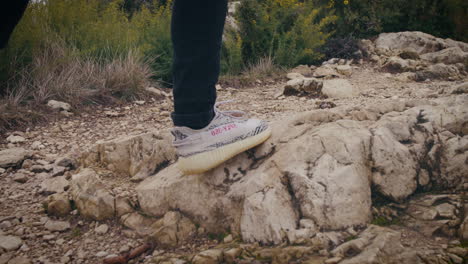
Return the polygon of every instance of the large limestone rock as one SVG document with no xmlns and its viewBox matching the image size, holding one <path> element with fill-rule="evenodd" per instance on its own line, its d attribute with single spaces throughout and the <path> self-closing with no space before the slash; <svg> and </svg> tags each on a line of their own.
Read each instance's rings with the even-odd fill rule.
<svg viewBox="0 0 468 264">
<path fill-rule="evenodd" d="M 399 53 L 403 50 L 411 50 L 416 52 L 419 54 L 424 54 L 434 52 L 453 47 L 457 47 L 468 53 L 468 44 L 462 42 L 438 38 L 422 32 L 399 32 L 397 33 L 381 33 L 374 43 L 377 53 L 384 54 L 386 55 L 393 52 Z"/>
<path fill-rule="evenodd" d="M 90 219 L 101 220 L 114 217 L 115 213 L 115 198 L 110 192 L 106 190 L 106 187 L 94 170 L 87 168 L 79 172 L 79 173 L 72 176 L 70 191 L 71 198 L 75 203 L 81 215 Z"/>
<path fill-rule="evenodd" d="M 151 225 L 152 232 L 150 235 L 151 239 L 161 246 L 168 247 L 174 247 L 183 242 L 192 235 L 194 234 L 196 229 L 194 224 L 186 217 L 182 215 L 178 212 L 167 212 L 163 218 L 157 221 Z"/>
<path fill-rule="evenodd" d="M 0 153 L 0 168 L 6 168 L 20 165 L 22 162 L 24 160 L 29 156 L 31 155 L 31 152 L 26 150 L 22 148 L 11 148 L 9 149 L 1 150 Z"/>
<path fill-rule="evenodd" d="M 443 63 L 447 64 L 464 63 L 468 61 L 468 52 L 464 52 L 461 48 L 457 47 L 451 47 L 453 48 L 448 48 L 443 50 L 424 54 L 420 57 L 423 59 L 429 61 L 433 63 Z"/>
<path fill-rule="evenodd" d="M 136 189 L 140 206 L 145 213 L 158 218 L 175 209 L 212 233 L 228 229 L 248 242 L 280 243 L 287 240 L 287 234 L 301 233 L 300 221 L 307 219 L 316 230 L 339 230 L 368 223 L 371 218 L 371 190 L 397 202 L 403 201 L 413 194 L 418 186 L 435 186 L 440 183 L 448 187 L 464 186 L 466 178 L 468 152 L 465 146 L 468 115 L 466 107 L 468 100 L 467 94 L 426 102 L 412 103 L 410 109 L 400 102 L 373 105 L 357 110 L 344 107 L 307 112 L 272 125 L 274 133 L 270 139 L 258 148 L 239 155 L 214 170 L 199 175 L 183 176 L 176 164 L 171 165 L 138 185 Z"/>
<path fill-rule="evenodd" d="M 325 80 L 323 84 L 322 93 L 330 98 L 347 98 L 356 96 L 360 93 L 359 92 L 356 87 L 353 86 L 348 80 L 344 79 L 334 79 L 330 80 Z"/>
<path fill-rule="evenodd" d="M 169 133 L 160 133 L 156 131 L 136 136 L 127 136 L 110 141 L 98 142 L 94 149 L 83 155 L 82 160 L 83 165 L 88 166 L 97 163 L 106 166 L 116 172 L 128 175 L 140 179 L 153 174 L 168 165 L 170 161 L 175 159 L 175 152 L 171 145 L 172 138 Z"/>
</svg>

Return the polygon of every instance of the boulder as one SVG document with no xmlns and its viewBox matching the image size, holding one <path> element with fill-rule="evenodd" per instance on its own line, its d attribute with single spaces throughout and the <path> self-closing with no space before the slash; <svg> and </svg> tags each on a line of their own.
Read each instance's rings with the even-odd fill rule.
<svg viewBox="0 0 468 264">
<path fill-rule="evenodd" d="M 467 153 L 462 136 L 466 131 L 468 94 L 432 100 L 430 104 L 426 101 L 414 102 L 408 110 L 403 102 L 389 102 L 372 105 L 359 109 L 359 115 L 353 107 L 337 107 L 330 110 L 317 110 L 306 112 L 272 124 L 273 135 L 268 141 L 256 148 L 240 154 L 209 172 L 188 177 L 183 175 L 175 164 L 171 165 L 145 180 L 137 186 L 136 191 L 141 209 L 145 214 L 158 218 L 177 208 L 179 212 L 209 232 L 215 233 L 228 231 L 235 236 L 240 236 L 244 241 L 278 244 L 288 240 L 288 233 L 293 240 L 317 234 L 318 230 L 341 230 L 370 223 L 371 217 L 371 186 L 373 192 L 398 202 L 404 201 L 415 192 L 419 183 L 424 181 L 425 186 L 452 186 L 463 186 L 466 168 L 465 162 Z M 306 222 L 312 231 L 304 231 Z M 424 180 L 421 171 L 428 173 Z M 444 155 L 455 159 L 444 159 Z"/>
<path fill-rule="evenodd" d="M 82 155 L 81 160 L 84 166 L 90 166 L 94 164 L 98 164 L 113 168 L 115 172 L 129 175 L 142 179 L 157 172 L 169 164 L 175 157 L 175 151 L 171 144 L 172 140 L 172 136 L 168 133 L 164 132 L 162 133 L 156 131 L 135 136 L 126 136 L 110 141 L 98 142 L 92 150 Z"/>
<path fill-rule="evenodd" d="M 414 31 L 416 32 L 381 33 L 379 36 L 374 42 L 377 53 L 385 55 L 398 53 L 404 50 L 412 50 L 420 55 L 423 54 L 435 52 L 452 47 L 460 47 L 463 51 L 468 52 L 468 44 L 462 42 L 438 38 L 426 33 Z"/>
<path fill-rule="evenodd" d="M 243 153 L 213 171 L 201 175 L 183 176 L 176 166 L 170 166 L 159 173 L 143 182 L 137 187 L 138 199 L 141 207 L 146 213 L 156 216 L 173 208 L 178 208 L 209 231 L 214 232 L 229 228 L 237 234 L 241 234 L 244 241 L 261 241 L 267 243 L 279 243 L 286 238 L 286 232 L 298 228 L 299 212 L 305 217 L 317 220 L 317 226 L 324 228 L 339 228 L 366 223 L 370 218 L 370 170 L 365 166 L 367 154 L 361 151 L 369 148 L 370 132 L 354 121 L 341 121 L 337 124 L 327 124 L 319 130 L 310 129 L 311 125 L 299 127 L 282 137 L 281 132 L 253 154 Z M 256 165 L 258 158 L 267 155 L 271 150 L 272 145 L 280 144 L 279 140 L 289 143 L 284 145 L 266 162 Z M 276 131 L 284 131 L 289 125 L 277 124 Z M 296 139 L 288 139 L 305 132 L 310 131 Z M 186 195 L 174 195 L 177 191 Z M 302 153 L 310 153 L 306 157 Z"/>
<path fill-rule="evenodd" d="M 330 98 L 347 98 L 356 96 L 360 93 L 359 92 L 348 80 L 342 79 L 335 79 L 331 80 L 325 80 L 323 83 L 322 93 Z"/>
<path fill-rule="evenodd" d="M 5 168 L 17 166 L 21 165 L 21 164 L 27 157 L 31 156 L 32 153 L 22 148 L 11 148 L 9 149 L 1 150 L 0 153 L 0 166 L 1 168 Z"/>
<path fill-rule="evenodd" d="M 110 192 L 106 190 L 106 187 L 94 170 L 87 168 L 80 171 L 79 173 L 72 176 L 70 187 L 70 195 L 81 215 L 88 218 L 96 220 L 102 220 L 114 217 L 115 213 L 115 201 L 114 197 Z"/>
</svg>

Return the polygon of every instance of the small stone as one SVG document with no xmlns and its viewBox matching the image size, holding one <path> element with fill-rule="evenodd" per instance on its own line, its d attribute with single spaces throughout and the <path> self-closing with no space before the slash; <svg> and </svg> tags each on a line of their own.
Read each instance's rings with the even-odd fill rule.
<svg viewBox="0 0 468 264">
<path fill-rule="evenodd" d="M 124 253 L 129 251 L 130 249 L 131 248 L 127 245 L 123 245 L 119 250 L 119 253 Z M 154 252 L 153 255 L 154 257 Z"/>
<path fill-rule="evenodd" d="M 71 109 L 71 105 L 67 103 L 54 100 L 49 100 L 47 104 L 47 105 L 53 109 L 63 110 L 68 111 Z"/>
<path fill-rule="evenodd" d="M 103 234 L 107 233 L 109 229 L 108 225 L 104 224 L 101 225 L 95 228 L 95 232 L 98 234 Z"/>
<path fill-rule="evenodd" d="M 6 220 L 4 222 L 3 220 L 0 224 L 0 228 L 5 230 L 11 228 L 13 225 L 10 221 Z"/>
<path fill-rule="evenodd" d="M 461 264 L 465 261 L 462 258 L 454 254 L 448 253 L 448 255 L 452 261 L 453 263 L 457 264 Z"/>
<path fill-rule="evenodd" d="M 31 166 L 29 170 L 32 172 L 37 173 L 41 173 L 47 171 L 45 167 L 42 165 L 34 165 L 32 166 Z"/>
<path fill-rule="evenodd" d="M 22 173 L 17 173 L 13 176 L 13 180 L 16 182 L 21 183 L 26 183 L 28 181 L 29 177 L 26 175 Z"/>
<path fill-rule="evenodd" d="M 47 241 L 50 240 L 54 239 L 57 237 L 54 235 L 45 235 L 44 234 L 43 239 Z"/>
<path fill-rule="evenodd" d="M 193 264 L 217 264 L 221 262 L 223 253 L 221 249 L 210 249 L 201 252 L 194 257 L 192 261 Z"/>
<path fill-rule="evenodd" d="M 65 216 L 69 214 L 71 210 L 71 205 L 67 194 L 65 193 L 59 193 L 51 195 L 47 198 L 46 205 L 47 203 L 47 213 L 50 215 L 61 216 Z"/>
<path fill-rule="evenodd" d="M 228 263 L 235 263 L 235 260 L 241 255 L 242 251 L 242 249 L 240 248 L 232 248 L 224 252 L 224 260 Z"/>
<path fill-rule="evenodd" d="M 65 221 L 58 221 L 50 220 L 45 223 L 45 228 L 49 230 L 50 231 L 59 231 L 59 232 L 68 230 L 69 228 L 70 230 L 70 223 Z"/>
<path fill-rule="evenodd" d="M 333 257 L 335 258 L 331 258 L 325 261 L 325 264 L 334 264 L 338 263 L 343 259 L 340 257 Z"/>
<path fill-rule="evenodd" d="M 67 157 L 60 157 L 62 158 L 58 158 L 54 163 L 55 165 L 59 166 L 73 169 L 77 167 L 77 161 L 74 159 Z"/>
<path fill-rule="evenodd" d="M 39 141 L 35 141 L 31 144 L 31 148 L 35 150 L 39 150 L 44 148 L 45 146 Z"/>
<path fill-rule="evenodd" d="M 22 164 L 20 163 L 32 154 L 28 151 L 22 148 L 8 148 L 10 149 L 1 150 L 0 153 L 0 167 L 4 168 L 13 167 Z"/>
<path fill-rule="evenodd" d="M 7 251 L 10 251 L 18 249 L 23 243 L 23 242 L 19 237 L 13 236 L 6 236 L 0 235 L 0 248 L 1 248 Z"/>
<path fill-rule="evenodd" d="M 65 191 L 68 190 L 69 186 L 69 182 L 70 181 L 66 180 L 65 176 L 61 176 L 57 177 L 44 180 L 41 184 L 41 189 L 40 187 L 39 193 L 46 194 L 60 193 Z"/>
<path fill-rule="evenodd" d="M 60 166 L 53 166 L 52 177 L 61 176 L 64 174 L 67 168 Z"/>
<path fill-rule="evenodd" d="M 217 89 L 215 90 L 221 90 L 222 88 L 223 87 L 219 84 L 216 84 L 215 88 Z"/>
<path fill-rule="evenodd" d="M 302 74 L 294 72 L 289 73 L 287 74 L 287 78 L 290 80 L 305 78 Z"/>
<path fill-rule="evenodd" d="M 6 253 L 4 254 L 0 254 L 0 264 L 7 264 L 10 259 L 13 258 L 13 253 Z"/>
<path fill-rule="evenodd" d="M 22 143 L 26 141 L 27 140 L 23 137 L 14 135 L 10 135 L 7 139 L 6 138 L 7 142 L 15 144 L 18 143 Z"/>
<path fill-rule="evenodd" d="M 468 255 L 468 249 L 460 247 L 455 247 L 447 249 L 448 252 L 454 254 L 463 258 L 464 257 Z"/>
<path fill-rule="evenodd" d="M 98 252 L 97 252 L 95 256 L 100 258 L 103 257 L 107 256 L 108 254 L 108 253 L 104 251 L 100 251 Z"/>
<path fill-rule="evenodd" d="M 122 113 L 120 113 L 116 111 L 105 111 L 104 114 L 109 117 L 117 117 L 124 116 L 124 114 Z"/>
<path fill-rule="evenodd" d="M 8 264 L 31 264 L 31 262 L 27 257 L 23 256 L 18 256 L 14 258 L 13 258 L 8 261 Z"/>
<path fill-rule="evenodd" d="M 65 264 L 70 262 L 70 257 L 66 256 L 63 256 L 60 260 L 61 263 Z"/>
<path fill-rule="evenodd" d="M 140 101 L 136 101 L 134 102 L 138 105 L 142 105 L 145 104 L 145 101 L 141 100 Z"/>
<path fill-rule="evenodd" d="M 233 240 L 233 236 L 230 234 L 223 239 L 224 243 L 231 243 Z"/>
<path fill-rule="evenodd" d="M 346 76 L 350 76 L 352 73 L 352 67 L 348 65 L 341 65 L 336 67 L 336 71 L 341 74 Z"/>
<path fill-rule="evenodd" d="M 436 209 L 440 217 L 447 218 L 449 218 L 450 219 L 455 217 L 455 206 L 452 205 L 448 203 L 444 203 L 437 206 L 436 205 Z"/>
</svg>

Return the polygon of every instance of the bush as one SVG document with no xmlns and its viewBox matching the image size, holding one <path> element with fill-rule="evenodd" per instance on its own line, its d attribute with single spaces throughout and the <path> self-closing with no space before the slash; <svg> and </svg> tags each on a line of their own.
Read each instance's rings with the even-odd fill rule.
<svg viewBox="0 0 468 264">
<path fill-rule="evenodd" d="M 335 16 L 327 14 L 323 15 L 324 9 L 318 7 L 311 1 L 287 0 L 260 0 L 256 1 L 243 1 L 238 10 L 236 15 L 240 28 L 240 34 L 242 37 L 242 55 L 246 63 L 256 63 L 260 58 L 267 57 L 271 57 L 277 65 L 292 66 L 298 64 L 310 64 L 320 59 L 323 56 L 316 50 L 324 44 L 326 40 L 332 33 L 323 31 L 324 27 L 325 28 L 336 20 Z"/>
<path fill-rule="evenodd" d="M 417 31 L 422 31 L 436 36 L 445 38 L 449 37 L 464 41 L 468 41 L 468 21 L 466 18 L 468 15 L 468 2 L 463 0 L 416 0 L 412 1 L 400 0 L 318 0 L 317 3 L 323 5 L 327 5 L 336 12 L 338 18 L 336 30 L 338 36 L 344 37 L 349 35 L 360 38 L 372 36 L 382 32 Z"/>
<path fill-rule="evenodd" d="M 168 83 L 172 83 L 171 71 L 172 69 L 172 58 L 173 52 L 170 32 L 171 16 L 171 1 L 166 1 L 166 4 L 161 4 L 157 1 L 154 1 L 152 6 L 148 7 L 144 6 L 138 12 L 133 15 L 131 22 L 133 28 L 140 35 L 136 44 L 139 48 L 146 58 L 151 58 L 151 65 L 155 73 L 155 77 L 160 78 L 161 81 Z"/>
<path fill-rule="evenodd" d="M 32 62 L 19 71 L 15 77 L 15 82 L 10 85 L 7 91 L 7 96 L 10 104 L 18 106 L 23 104 L 44 105 L 49 99 L 63 100 L 76 105 L 91 103 L 103 103 L 111 101 L 115 98 L 126 99 L 134 99 L 143 93 L 144 89 L 149 85 L 149 79 L 152 73 L 150 68 L 135 52 L 129 51 L 124 55 L 116 56 L 111 60 L 104 62 L 90 56 L 79 56 L 75 50 L 71 50 L 62 42 L 48 42 L 46 46 L 32 58 Z"/>
</svg>

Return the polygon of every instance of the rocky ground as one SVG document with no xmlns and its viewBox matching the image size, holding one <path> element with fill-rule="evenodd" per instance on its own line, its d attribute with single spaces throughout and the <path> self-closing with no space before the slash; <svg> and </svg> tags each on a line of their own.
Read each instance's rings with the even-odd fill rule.
<svg viewBox="0 0 468 264">
<path fill-rule="evenodd" d="M 55 101 L 49 105 L 62 110 L 63 117 L 49 124 L 11 133 L 0 143 L 0 264 L 29 263 L 364 263 L 466 263 L 468 234 L 468 80 L 467 75 L 468 45 L 413 32 L 407 33 L 383 34 L 374 41 L 362 41 L 360 50 L 369 60 L 360 61 L 330 60 L 320 67 L 300 66 L 291 71 L 282 82 L 258 80 L 256 86 L 246 88 L 218 87 L 219 101 L 234 99 L 225 109 L 238 109 L 271 122 L 274 136 L 263 145 L 240 155 L 207 174 L 183 177 L 178 170 L 169 132 L 172 101 L 169 90 L 149 89 L 153 94 L 151 99 L 113 108 L 95 108 L 83 114 Z"/>
</svg>

